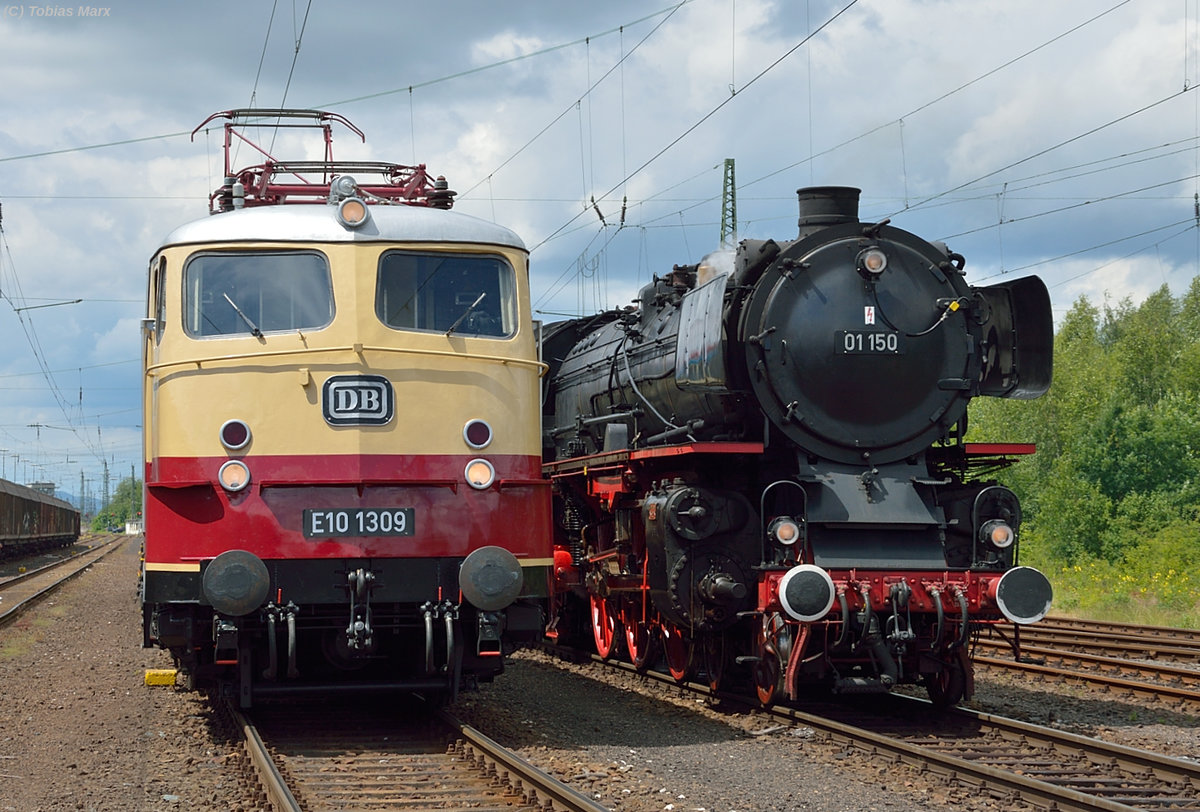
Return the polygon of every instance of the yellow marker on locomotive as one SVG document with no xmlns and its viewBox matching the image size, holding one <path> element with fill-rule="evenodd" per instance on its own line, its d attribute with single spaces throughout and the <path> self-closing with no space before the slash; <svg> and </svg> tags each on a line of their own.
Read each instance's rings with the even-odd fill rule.
<svg viewBox="0 0 1200 812">
<path fill-rule="evenodd" d="M 226 182 L 210 199 L 214 215 L 174 230 L 152 258 L 144 333 L 145 384 L 146 540 L 144 643 L 169 648 L 188 682 L 237 693 L 243 706 L 260 697 L 296 692 L 411 690 L 451 699 L 460 687 L 502 672 L 502 654 L 541 635 L 552 558 L 549 486 L 540 477 L 539 382 L 541 372 L 529 303 L 527 250 L 519 238 L 504 227 L 450 211 L 454 193 L 419 167 L 333 160 L 330 124 L 353 125 L 335 114 L 293 110 L 236 110 L 214 115 L 225 120 Z M 318 128 L 325 135 L 325 161 L 265 163 L 234 172 L 228 150 L 245 125 L 277 122 L 282 126 Z"/>
</svg>

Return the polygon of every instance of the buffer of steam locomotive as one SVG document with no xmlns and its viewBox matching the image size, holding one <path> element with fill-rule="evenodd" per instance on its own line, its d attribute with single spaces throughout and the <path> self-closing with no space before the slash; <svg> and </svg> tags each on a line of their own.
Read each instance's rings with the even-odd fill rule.
<svg viewBox="0 0 1200 812">
<path fill-rule="evenodd" d="M 980 289 L 965 283 L 962 257 L 887 224 L 857 221 L 858 189 L 824 187 L 801 191 L 800 233 L 794 242 L 744 241 L 737 250 L 682 267 L 644 287 L 636 307 L 548 327 L 542 350 L 552 374 L 546 408 L 548 470 L 557 483 L 564 548 L 570 550 L 579 589 L 589 591 L 598 642 L 609 614 L 641 626 L 660 624 L 669 649 L 672 634 L 706 646 L 753 618 L 756 647 L 740 647 L 740 662 L 754 664 L 760 694 L 795 690 L 808 677 L 830 680 L 841 690 L 873 690 L 952 669 L 967 679 L 933 681 L 950 702 L 971 689 L 963 649 L 972 622 L 1006 619 L 1034 623 L 1048 611 L 1051 585 L 1038 571 L 1015 565 L 1020 506 L 1010 489 L 967 476 L 970 446 L 962 442 L 967 404 L 973 396 L 1036 398 L 1050 385 L 1052 331 L 1048 293 L 1036 276 Z M 643 594 L 652 602 L 640 612 L 626 605 Z M 625 630 L 631 653 L 640 639 Z"/>
</svg>

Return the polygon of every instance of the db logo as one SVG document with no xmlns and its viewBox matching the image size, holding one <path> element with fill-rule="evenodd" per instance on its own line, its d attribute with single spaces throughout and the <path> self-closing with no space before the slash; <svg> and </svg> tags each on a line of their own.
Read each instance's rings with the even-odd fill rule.
<svg viewBox="0 0 1200 812">
<path fill-rule="evenodd" d="M 390 422 L 394 413 L 394 392 L 389 380 L 385 377 L 372 375 L 346 375 L 330 377 L 323 386 L 322 395 L 323 414 L 327 423 L 334 426 L 355 425 L 383 425 Z"/>
</svg>

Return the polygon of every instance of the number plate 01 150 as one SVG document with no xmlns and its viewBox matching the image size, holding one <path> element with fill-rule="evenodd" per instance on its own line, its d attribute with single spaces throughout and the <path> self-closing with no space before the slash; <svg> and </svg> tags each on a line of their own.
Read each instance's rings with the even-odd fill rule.
<svg viewBox="0 0 1200 812">
<path fill-rule="evenodd" d="M 899 334 L 895 332 L 871 331 L 836 331 L 835 336 L 835 354 L 894 355 L 903 354 L 904 346 Z"/>
<path fill-rule="evenodd" d="M 394 536 L 410 536 L 414 534 L 414 508 L 348 508 L 344 509 L 304 509 L 303 514 L 303 535 L 308 538 Z"/>
</svg>

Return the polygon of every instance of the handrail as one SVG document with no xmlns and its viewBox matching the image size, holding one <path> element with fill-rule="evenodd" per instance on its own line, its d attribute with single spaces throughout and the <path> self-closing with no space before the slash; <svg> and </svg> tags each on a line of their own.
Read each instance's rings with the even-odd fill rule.
<svg viewBox="0 0 1200 812">
<path fill-rule="evenodd" d="M 543 362 L 526 359 L 491 355 L 467 354 L 446 350 L 437 350 L 401 347 L 366 346 L 358 344 L 347 346 L 321 347 L 233 354 L 171 361 L 148 365 L 143 372 L 148 376 L 167 368 L 194 365 L 199 369 L 205 364 L 253 359 L 322 353 L 350 352 L 359 355 L 369 351 L 375 352 L 423 355 L 485 361 L 501 364 L 531 367 L 537 370 L 539 377 L 544 377 L 550 366 Z"/>
</svg>

